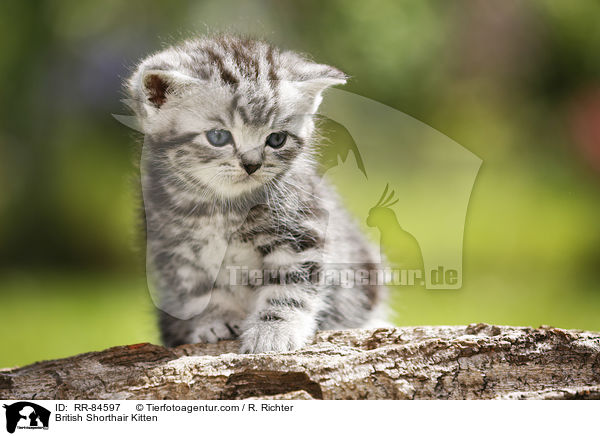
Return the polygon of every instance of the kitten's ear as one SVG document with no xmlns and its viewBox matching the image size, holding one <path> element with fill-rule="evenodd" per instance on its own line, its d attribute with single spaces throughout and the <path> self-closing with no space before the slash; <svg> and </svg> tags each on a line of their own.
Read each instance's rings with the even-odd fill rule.
<svg viewBox="0 0 600 436">
<path fill-rule="evenodd" d="M 165 103 L 167 98 L 167 94 L 172 90 L 169 88 L 173 86 L 169 77 L 162 72 L 148 71 L 142 77 L 142 85 L 144 94 L 146 97 L 154 106 L 159 107 Z"/>
<path fill-rule="evenodd" d="M 311 63 L 303 72 L 301 82 L 306 89 L 311 91 L 314 93 L 320 93 L 328 87 L 341 84 L 345 84 L 348 78 L 346 74 L 336 68 L 328 65 Z"/>
<path fill-rule="evenodd" d="M 310 112 L 315 114 L 322 100 L 322 92 L 329 87 L 346 83 L 348 76 L 336 68 L 324 64 L 306 63 L 301 71 L 296 85 L 299 90 L 308 98 L 311 105 Z"/>
<path fill-rule="evenodd" d="M 153 70 L 148 70 L 143 73 L 141 82 L 144 93 L 148 101 L 159 109 L 167 100 L 170 94 L 174 94 L 193 84 L 197 84 L 199 80 L 175 71 Z"/>
<path fill-rule="evenodd" d="M 175 71 L 148 69 L 140 72 L 133 77 L 130 83 L 130 88 L 134 97 L 138 98 L 144 105 L 148 105 L 158 109 L 166 103 L 170 96 L 178 93 L 191 85 L 198 83 L 198 79 L 186 75 Z"/>
</svg>

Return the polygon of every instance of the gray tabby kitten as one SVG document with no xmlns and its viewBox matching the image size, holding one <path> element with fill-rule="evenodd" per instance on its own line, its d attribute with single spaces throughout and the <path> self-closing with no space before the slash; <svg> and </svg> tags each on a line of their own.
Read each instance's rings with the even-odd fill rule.
<svg viewBox="0 0 600 436">
<path fill-rule="evenodd" d="M 148 271 L 157 290 L 162 339 L 167 346 L 196 342 L 210 342 L 241 337 L 241 353 L 284 352 L 302 347 L 318 329 L 356 328 L 374 324 L 383 298 L 382 289 L 370 283 L 344 288 L 339 282 L 322 280 L 323 272 L 335 265 L 354 270 L 374 270 L 375 253 L 343 208 L 332 190 L 316 173 L 313 144 L 315 115 L 326 87 L 345 83 L 347 77 L 336 68 L 312 62 L 294 52 L 280 51 L 264 42 L 225 36 L 187 41 L 144 59 L 126 84 L 145 139 L 142 158 L 142 184 L 146 219 Z M 247 272 L 253 280 L 244 280 L 242 273 Z"/>
</svg>

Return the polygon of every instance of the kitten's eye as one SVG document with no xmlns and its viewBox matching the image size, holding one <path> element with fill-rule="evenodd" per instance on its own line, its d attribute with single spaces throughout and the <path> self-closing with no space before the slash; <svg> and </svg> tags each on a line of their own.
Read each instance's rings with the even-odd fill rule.
<svg viewBox="0 0 600 436">
<path fill-rule="evenodd" d="M 281 148 L 284 144 L 286 140 L 287 136 L 287 132 L 274 132 L 276 133 L 272 133 L 267 137 L 266 141 L 266 145 L 267 145 L 275 149 Z"/>
<path fill-rule="evenodd" d="M 206 137 L 210 144 L 217 147 L 220 147 L 232 142 L 232 137 L 231 133 L 227 130 L 213 129 L 206 132 Z"/>
</svg>

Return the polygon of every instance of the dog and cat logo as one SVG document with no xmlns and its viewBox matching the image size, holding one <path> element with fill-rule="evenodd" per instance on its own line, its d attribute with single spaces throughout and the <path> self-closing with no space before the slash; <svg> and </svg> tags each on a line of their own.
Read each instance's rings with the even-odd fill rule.
<svg viewBox="0 0 600 436">
<path fill-rule="evenodd" d="M 16 429 L 48 429 L 51 412 L 43 407 L 31 402 L 22 401 L 8 405 L 4 405 L 6 416 L 6 429 L 10 434 L 14 433 Z"/>
</svg>

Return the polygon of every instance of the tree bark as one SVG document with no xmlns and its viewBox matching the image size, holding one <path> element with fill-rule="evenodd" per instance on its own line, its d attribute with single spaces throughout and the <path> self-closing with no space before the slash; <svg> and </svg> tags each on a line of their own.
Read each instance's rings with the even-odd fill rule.
<svg viewBox="0 0 600 436">
<path fill-rule="evenodd" d="M 199 344 L 168 348 L 150 344 L 120 346 L 58 360 L 40 362 L 24 367 L 0 371 L 0 399 L 234 399 L 257 398 L 284 399 L 495 399 L 600 399 L 600 334 L 596 333 L 543 327 L 539 329 L 472 324 L 468 326 L 446 327 L 417 327 L 319 332 L 311 344 L 295 352 L 279 354 L 237 355 L 238 342 L 224 341 L 217 344 Z"/>
</svg>

